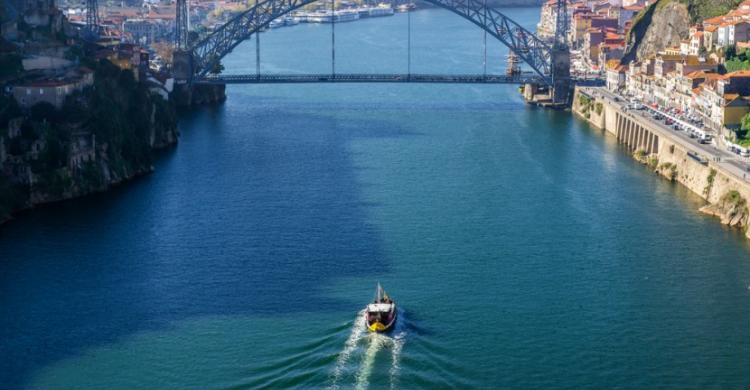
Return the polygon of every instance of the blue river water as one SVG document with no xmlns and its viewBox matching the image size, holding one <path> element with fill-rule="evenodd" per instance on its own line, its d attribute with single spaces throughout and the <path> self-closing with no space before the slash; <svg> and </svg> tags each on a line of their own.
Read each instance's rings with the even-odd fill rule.
<svg viewBox="0 0 750 390">
<path fill-rule="evenodd" d="M 40 389 L 443 388 L 643 388 L 750 388 L 750 247 L 742 235 L 697 212 L 702 200 L 682 188 L 662 180 L 634 161 L 613 140 L 564 113 L 525 107 L 513 85 L 320 85 L 229 86 L 226 104 L 202 108 L 182 117 L 180 146 L 161 155 L 153 173 L 108 193 L 30 211 L 0 230 L 0 387 Z M 474 26 L 443 10 L 431 9 L 412 13 L 412 72 L 482 73 L 482 33 Z M 405 72 L 406 14 L 336 25 L 337 72 Z M 261 41 L 263 72 L 330 72 L 330 25 L 301 25 L 264 32 Z M 389 335 L 369 335 L 363 329 L 360 313 L 380 281 L 401 307 L 398 327 Z M 254 73 L 255 42 L 242 43 L 224 62 L 227 73 Z M 488 71 L 503 72 L 505 49 L 489 41 Z M 507 13 L 531 29 L 538 19 L 539 9 L 507 9 Z"/>
</svg>

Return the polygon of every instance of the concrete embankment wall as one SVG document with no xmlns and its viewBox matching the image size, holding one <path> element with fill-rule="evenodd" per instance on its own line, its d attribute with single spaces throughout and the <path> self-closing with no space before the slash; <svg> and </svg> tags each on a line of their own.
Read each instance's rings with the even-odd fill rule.
<svg viewBox="0 0 750 390">
<path fill-rule="evenodd" d="M 577 88 L 574 94 L 572 109 L 575 115 L 616 138 L 632 155 L 666 178 L 680 183 L 717 208 L 731 191 L 736 191 L 746 200 L 750 200 L 750 184 L 726 167 L 727 162 L 716 161 L 713 156 L 702 153 L 699 148 L 691 146 L 690 141 L 679 138 L 677 134 L 656 125 L 637 111 L 626 112 L 613 103 L 594 93 L 588 93 Z M 719 216 L 725 224 L 739 225 L 744 230 L 747 226 L 747 216 L 738 224 L 732 215 L 713 210 L 707 212 Z M 746 231 L 746 235 L 750 238 L 750 231 Z M 710 206 L 704 209 L 709 210 Z"/>
</svg>

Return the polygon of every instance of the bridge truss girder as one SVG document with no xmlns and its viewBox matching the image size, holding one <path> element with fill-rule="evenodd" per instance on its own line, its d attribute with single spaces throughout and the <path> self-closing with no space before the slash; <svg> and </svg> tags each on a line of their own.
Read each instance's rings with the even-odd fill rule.
<svg viewBox="0 0 750 390">
<path fill-rule="evenodd" d="M 430 3 L 450 11 L 470 21 L 504 44 L 544 80 L 549 80 L 552 70 L 552 47 L 494 8 L 486 7 L 485 0 L 424 0 Z M 242 42 L 268 25 L 272 20 L 277 19 L 295 10 L 319 0 L 265 0 L 235 17 L 209 35 L 188 48 L 192 55 L 193 73 L 200 78 L 206 75 L 220 60 Z"/>
</svg>

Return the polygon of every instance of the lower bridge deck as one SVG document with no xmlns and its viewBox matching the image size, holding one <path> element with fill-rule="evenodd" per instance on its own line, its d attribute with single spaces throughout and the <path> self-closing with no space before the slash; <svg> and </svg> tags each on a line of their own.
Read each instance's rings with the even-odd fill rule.
<svg viewBox="0 0 750 390">
<path fill-rule="evenodd" d="M 270 75 L 266 74 L 238 75 L 211 75 L 196 79 L 193 83 L 204 84 L 258 84 L 281 83 L 447 83 L 470 84 L 521 84 L 529 82 L 535 82 L 545 84 L 547 80 L 542 80 L 539 76 L 531 73 L 523 73 L 519 75 L 499 75 L 495 74 L 463 75 L 437 74 L 278 74 Z"/>
</svg>

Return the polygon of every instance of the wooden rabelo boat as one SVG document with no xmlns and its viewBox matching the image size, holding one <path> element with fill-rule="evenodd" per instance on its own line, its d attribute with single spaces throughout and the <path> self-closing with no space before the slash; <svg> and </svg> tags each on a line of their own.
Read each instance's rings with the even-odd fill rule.
<svg viewBox="0 0 750 390">
<path fill-rule="evenodd" d="M 392 328 L 396 321 L 397 317 L 396 304 L 387 294 L 378 283 L 374 301 L 367 305 L 365 319 L 366 325 L 369 331 L 374 332 L 386 332 Z"/>
</svg>

